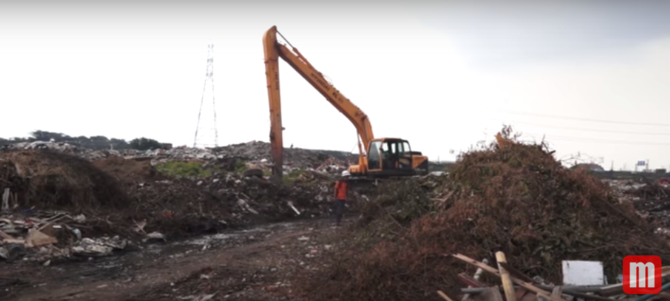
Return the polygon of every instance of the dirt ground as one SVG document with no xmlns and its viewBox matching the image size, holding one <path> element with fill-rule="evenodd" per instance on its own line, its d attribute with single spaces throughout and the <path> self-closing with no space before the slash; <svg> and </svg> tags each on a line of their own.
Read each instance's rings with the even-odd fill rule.
<svg viewBox="0 0 670 301">
<path fill-rule="evenodd" d="M 4 264 L 0 271 L 0 300 L 151 300 L 294 300 L 290 282 L 291 276 L 304 270 L 318 268 L 319 258 L 336 249 L 338 239 L 346 229 L 333 227 L 332 220 L 323 218 L 297 222 L 273 224 L 167 243 L 143 244 L 137 250 L 105 258 L 83 258 L 77 262 L 52 263 L 47 266 L 31 263 Z"/>
</svg>

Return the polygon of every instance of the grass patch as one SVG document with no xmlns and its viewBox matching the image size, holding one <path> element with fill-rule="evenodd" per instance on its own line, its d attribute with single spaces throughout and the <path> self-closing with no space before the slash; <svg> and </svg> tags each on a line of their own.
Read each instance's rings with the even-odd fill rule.
<svg viewBox="0 0 670 301">
<path fill-rule="evenodd" d="M 240 174 L 244 173 L 248 168 L 246 164 L 246 163 L 241 160 L 236 160 L 234 164 L 234 172 Z"/>
<path fill-rule="evenodd" d="M 282 181 L 287 185 L 293 185 L 300 176 L 305 173 L 305 170 L 299 169 L 293 169 L 295 170 L 291 170 L 287 175 L 282 176 Z"/>
<path fill-rule="evenodd" d="M 201 164 L 196 162 L 171 161 L 160 163 L 154 167 L 160 172 L 167 175 L 177 177 L 207 177 L 211 176 L 213 172 L 211 169 L 207 169 L 203 168 Z"/>
</svg>

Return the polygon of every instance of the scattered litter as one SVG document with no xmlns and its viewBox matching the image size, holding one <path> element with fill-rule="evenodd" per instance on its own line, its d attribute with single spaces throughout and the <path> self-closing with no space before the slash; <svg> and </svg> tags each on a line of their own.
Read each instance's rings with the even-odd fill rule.
<svg viewBox="0 0 670 301">
<path fill-rule="evenodd" d="M 148 234 L 147 233 L 147 238 L 143 240 L 145 242 L 155 240 L 160 240 L 164 242 L 167 242 L 167 240 L 165 236 L 161 233 L 157 232 L 153 232 Z"/>
</svg>

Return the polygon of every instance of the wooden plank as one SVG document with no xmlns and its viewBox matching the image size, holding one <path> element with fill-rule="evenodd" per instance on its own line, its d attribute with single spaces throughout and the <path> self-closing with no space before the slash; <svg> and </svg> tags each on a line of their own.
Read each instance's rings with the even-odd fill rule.
<svg viewBox="0 0 670 301">
<path fill-rule="evenodd" d="M 440 289 L 439 291 L 438 289 L 437 294 L 446 301 L 454 301 L 453 299 L 448 296 L 443 292 Z"/>
<path fill-rule="evenodd" d="M 516 301 L 516 294 L 513 283 L 511 277 L 509 273 L 500 263 L 506 263 L 506 257 L 504 253 L 499 250 L 496 254 L 496 259 L 498 263 L 498 270 L 500 274 L 505 295 L 507 301 Z"/>
<path fill-rule="evenodd" d="M 525 282 L 515 277 L 511 277 L 512 281 L 522 287 L 537 294 L 547 298 L 554 301 L 567 301 L 566 299 L 553 297 L 550 293 L 535 286 L 530 283 Z M 500 277 L 500 274 L 497 269 L 477 261 L 466 256 L 461 254 L 455 254 L 451 256 L 475 266 L 480 267 L 485 271 L 490 273 L 496 276 Z"/>
</svg>

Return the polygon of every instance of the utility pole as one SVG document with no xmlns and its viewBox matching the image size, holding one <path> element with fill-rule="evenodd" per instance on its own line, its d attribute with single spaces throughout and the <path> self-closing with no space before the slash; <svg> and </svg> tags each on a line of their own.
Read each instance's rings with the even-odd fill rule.
<svg viewBox="0 0 670 301">
<path fill-rule="evenodd" d="M 649 170 L 649 159 L 647 159 L 646 162 L 645 172 L 648 172 Z"/>
<path fill-rule="evenodd" d="M 213 71 L 213 51 L 214 45 L 209 43 L 208 48 L 207 62 L 205 78 L 198 117 L 194 140 L 194 148 L 199 145 L 204 146 L 212 146 L 212 143 L 201 143 L 204 142 L 213 142 L 213 147 L 218 147 L 218 134 L 216 122 L 216 107 L 214 90 Z M 205 105 L 205 97 L 207 90 L 208 82 L 211 89 L 211 104 L 212 106 L 210 110 L 205 109 L 204 111 L 213 113 L 213 124 L 208 126 L 201 126 L 201 118 L 203 111 L 203 105 Z M 201 133 L 204 128 L 205 133 Z M 213 134 L 213 138 L 209 136 Z"/>
</svg>

